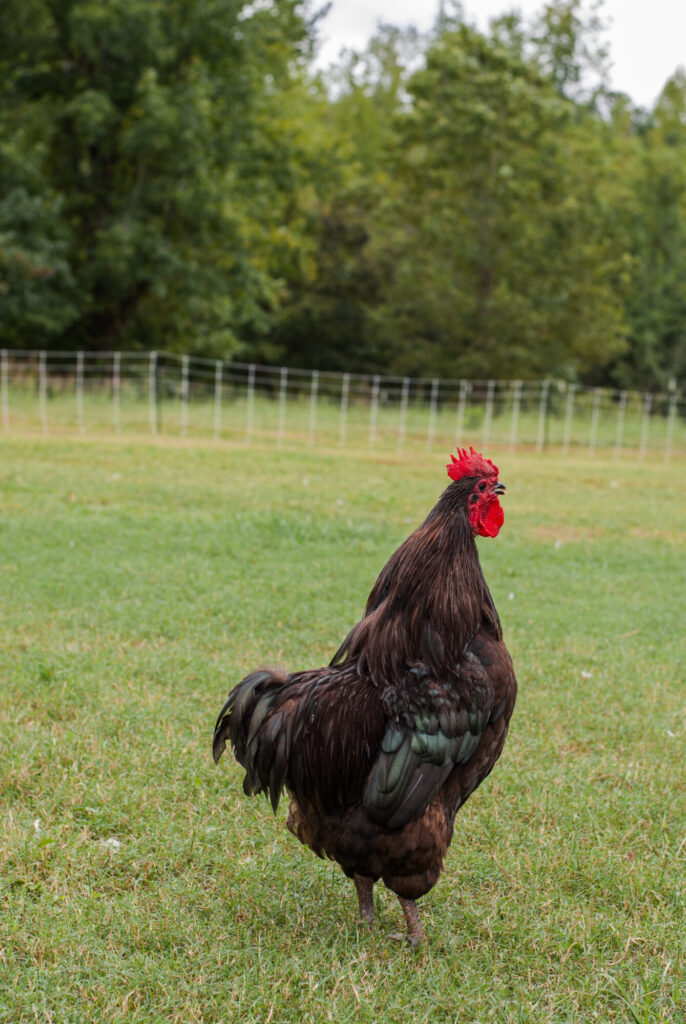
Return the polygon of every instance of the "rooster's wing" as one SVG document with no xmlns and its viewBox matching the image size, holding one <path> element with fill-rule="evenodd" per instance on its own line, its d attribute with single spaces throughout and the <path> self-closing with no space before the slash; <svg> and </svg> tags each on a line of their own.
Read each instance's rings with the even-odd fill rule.
<svg viewBox="0 0 686 1024">
<path fill-rule="evenodd" d="M 382 742 L 380 754 L 370 774 L 364 792 L 363 802 L 369 817 L 380 825 L 392 828 L 401 827 L 421 815 L 455 767 L 468 761 L 474 754 L 493 712 L 494 697 L 492 684 L 484 667 L 474 654 L 467 652 L 452 678 L 445 680 L 432 679 L 425 669 L 419 667 L 411 669 L 403 685 L 388 689 L 384 695 L 388 722 Z"/>
</svg>

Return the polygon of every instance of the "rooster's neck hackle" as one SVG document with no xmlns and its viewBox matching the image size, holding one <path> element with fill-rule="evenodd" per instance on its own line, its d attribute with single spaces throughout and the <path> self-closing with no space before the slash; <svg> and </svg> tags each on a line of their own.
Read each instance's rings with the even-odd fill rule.
<svg viewBox="0 0 686 1024">
<path fill-rule="evenodd" d="M 500 623 L 480 565 L 476 543 L 467 516 L 466 499 L 474 483 L 474 478 L 463 478 L 448 487 L 427 518 L 393 555 L 381 573 L 369 596 L 364 618 L 354 627 L 333 661 L 353 659 L 376 681 L 400 676 L 418 664 L 443 676 L 456 670 L 467 646 L 482 625 L 501 637 Z"/>
</svg>

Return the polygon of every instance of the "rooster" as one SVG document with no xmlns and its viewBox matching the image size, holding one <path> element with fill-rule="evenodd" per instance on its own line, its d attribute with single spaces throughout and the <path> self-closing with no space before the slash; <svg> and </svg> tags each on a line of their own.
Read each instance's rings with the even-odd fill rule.
<svg viewBox="0 0 686 1024">
<path fill-rule="evenodd" d="M 506 491 L 493 462 L 472 449 L 458 449 L 447 468 L 451 481 L 426 519 L 393 554 L 370 592 L 363 618 L 352 629 L 327 667 L 292 673 L 266 668 L 247 675 L 231 692 L 218 717 L 213 737 L 213 756 L 217 763 L 229 740 L 245 773 L 243 787 L 245 794 L 267 793 L 275 813 L 284 786 L 290 798 L 287 826 L 296 837 L 318 855 L 331 857 L 355 883 L 361 920 L 371 926 L 374 920 L 373 885 L 380 879 L 397 895 L 406 920 L 408 941 L 416 948 L 426 940 L 415 902 L 437 883 L 451 839 L 457 811 L 491 770 L 502 751 L 518 687 L 510 657 L 503 641 L 500 621 L 480 566 L 475 536 L 496 537 L 505 517 L 498 497 Z"/>
</svg>

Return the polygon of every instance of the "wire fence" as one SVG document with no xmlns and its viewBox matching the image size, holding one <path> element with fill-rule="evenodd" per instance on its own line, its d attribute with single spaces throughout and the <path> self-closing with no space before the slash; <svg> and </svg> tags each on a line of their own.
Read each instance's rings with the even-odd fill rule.
<svg viewBox="0 0 686 1024">
<path fill-rule="evenodd" d="M 588 387 L 557 381 L 423 379 L 273 367 L 157 352 L 53 352 L 2 349 L 0 353 L 0 426 L 5 433 L 80 434 L 141 434 L 203 438 L 247 443 L 264 442 L 282 446 L 337 447 L 397 452 L 445 450 L 469 442 L 488 448 L 581 451 L 592 457 L 597 450 L 641 458 L 686 455 L 686 396 L 674 385 L 664 394 Z"/>
</svg>

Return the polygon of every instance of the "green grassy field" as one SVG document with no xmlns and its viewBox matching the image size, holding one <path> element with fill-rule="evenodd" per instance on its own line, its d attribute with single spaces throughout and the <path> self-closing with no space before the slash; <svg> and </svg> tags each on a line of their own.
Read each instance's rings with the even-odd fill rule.
<svg viewBox="0 0 686 1024">
<path fill-rule="evenodd" d="M 301 849 L 263 799 L 242 797 L 240 770 L 227 756 L 216 769 L 209 754 L 213 721 L 232 683 L 264 660 L 301 668 L 325 663 L 361 612 L 370 586 L 392 550 L 423 517 L 446 482 L 443 456 L 350 456 L 193 444 L 0 439 L 0 816 L 0 1021 L 5 1022 L 355 1022 L 683 1022 L 685 991 L 684 609 L 686 605 L 686 476 L 683 466 L 523 455 L 497 457 L 507 489 L 505 527 L 496 541 L 480 541 L 481 555 L 518 672 L 520 696 L 502 761 L 461 812 L 443 878 L 420 905 L 430 942 L 418 956 L 392 936 L 402 929 L 397 900 L 377 886 L 378 925 L 371 934 L 358 928 L 353 888 L 336 867 Z"/>
</svg>

